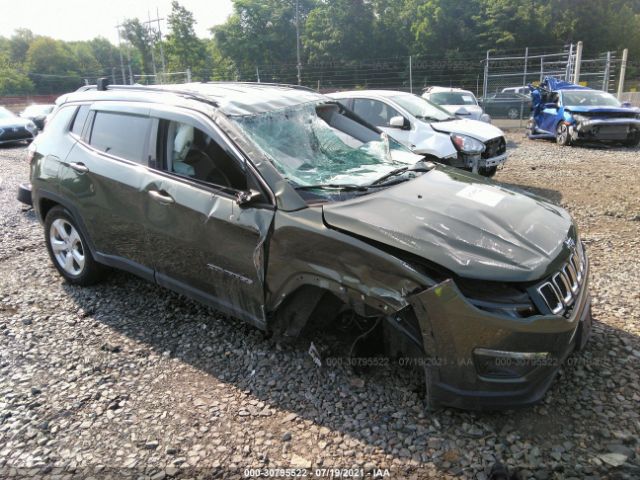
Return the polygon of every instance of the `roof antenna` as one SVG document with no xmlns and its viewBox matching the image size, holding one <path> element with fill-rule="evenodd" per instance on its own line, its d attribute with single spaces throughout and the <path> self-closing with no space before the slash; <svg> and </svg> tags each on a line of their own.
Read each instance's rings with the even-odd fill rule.
<svg viewBox="0 0 640 480">
<path fill-rule="evenodd" d="M 109 78 L 107 77 L 102 77 L 97 79 L 97 90 L 99 91 L 103 91 L 107 90 L 107 86 L 109 85 Z"/>
</svg>

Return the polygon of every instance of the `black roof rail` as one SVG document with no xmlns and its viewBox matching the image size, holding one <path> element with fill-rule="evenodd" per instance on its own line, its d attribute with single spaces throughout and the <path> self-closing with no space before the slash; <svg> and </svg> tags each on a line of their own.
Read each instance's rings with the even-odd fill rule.
<svg viewBox="0 0 640 480">
<path fill-rule="evenodd" d="M 312 88 L 301 85 L 283 83 L 261 82 L 237 81 L 209 81 L 207 82 L 200 82 L 203 84 L 210 84 L 214 85 L 218 84 L 223 85 L 229 84 L 230 85 L 238 84 L 242 85 L 263 86 L 269 86 L 284 87 L 301 90 L 310 91 L 315 93 L 319 93 Z"/>
<path fill-rule="evenodd" d="M 186 90 L 159 88 L 154 86 L 134 85 L 108 85 L 105 90 L 107 91 L 112 90 L 124 90 L 141 91 L 165 93 L 170 93 L 183 96 L 202 101 L 216 107 L 220 106 L 216 101 L 207 96 L 199 94 L 197 92 Z M 91 90 L 97 90 L 97 85 L 81 86 L 77 91 L 79 92 Z"/>
<path fill-rule="evenodd" d="M 158 86 L 134 85 L 107 85 L 104 90 L 126 90 L 171 93 L 202 101 L 216 107 L 219 107 L 218 102 L 205 95 L 200 94 L 191 90 L 185 90 L 165 88 Z M 309 87 L 298 85 L 274 83 L 252 82 L 237 82 L 215 81 L 213 82 L 202 82 L 202 84 L 221 85 L 234 85 L 234 84 L 258 86 L 274 86 L 291 88 L 318 93 Z M 75 91 L 80 92 L 91 90 L 98 90 L 98 85 L 87 85 L 79 88 Z"/>
</svg>

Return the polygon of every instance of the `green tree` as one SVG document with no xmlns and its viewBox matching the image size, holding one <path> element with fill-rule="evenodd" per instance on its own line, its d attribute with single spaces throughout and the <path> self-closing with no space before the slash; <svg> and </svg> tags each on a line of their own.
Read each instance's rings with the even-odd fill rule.
<svg viewBox="0 0 640 480">
<path fill-rule="evenodd" d="M 15 64 L 23 64 L 26 60 L 27 52 L 31 44 L 35 38 L 34 34 L 28 29 L 17 29 L 10 39 L 10 61 Z"/>
<path fill-rule="evenodd" d="M 375 18 L 372 4 L 364 0 L 324 0 L 308 14 L 303 39 L 305 51 L 310 62 L 328 61 L 339 59 L 353 61 L 374 56 L 376 47 L 373 36 Z"/>
<path fill-rule="evenodd" d="M 0 53 L 0 95 L 19 95 L 31 93 L 34 89 L 33 83 L 28 76 L 21 72 L 20 69 L 11 63 L 6 53 Z"/>
<path fill-rule="evenodd" d="M 31 43 L 26 56 L 26 66 L 30 76 L 33 80 L 39 93 L 57 93 L 74 89 L 83 84 L 79 71 L 77 60 L 69 46 L 64 42 L 47 37 L 38 37 Z"/>
<path fill-rule="evenodd" d="M 167 66 L 169 71 L 184 71 L 190 68 L 194 79 L 202 78 L 205 74 L 206 64 L 206 47 L 203 41 L 197 37 L 194 30 L 195 20 L 192 13 L 174 0 L 172 3 L 172 10 L 168 17 L 169 34 L 166 39 Z"/>
<path fill-rule="evenodd" d="M 233 60 L 235 64 L 252 70 L 258 65 L 291 63 L 296 61 L 296 55 L 295 0 L 235 0 L 234 5 L 234 12 L 225 24 L 211 28 L 215 40 L 221 54 Z M 299 0 L 299 15 L 301 30 L 303 29 L 309 12 L 318 4 L 317 0 Z"/>
<path fill-rule="evenodd" d="M 154 74 L 153 55 L 152 50 L 153 38 L 148 28 L 141 23 L 139 19 L 135 18 L 125 20 L 122 25 L 122 36 L 139 52 L 143 73 L 148 74 Z"/>
</svg>

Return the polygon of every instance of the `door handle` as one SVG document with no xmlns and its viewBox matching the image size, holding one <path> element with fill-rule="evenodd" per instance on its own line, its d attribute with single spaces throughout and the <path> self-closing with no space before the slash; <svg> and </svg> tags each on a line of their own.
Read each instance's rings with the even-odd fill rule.
<svg viewBox="0 0 640 480">
<path fill-rule="evenodd" d="M 89 170 L 89 168 L 85 165 L 82 163 L 71 163 L 70 166 L 72 169 L 80 173 L 87 173 Z"/>
<path fill-rule="evenodd" d="M 175 203 L 175 201 L 170 195 L 161 193 L 161 192 L 153 190 L 150 190 L 148 193 L 154 200 L 162 204 L 166 205 Z"/>
</svg>

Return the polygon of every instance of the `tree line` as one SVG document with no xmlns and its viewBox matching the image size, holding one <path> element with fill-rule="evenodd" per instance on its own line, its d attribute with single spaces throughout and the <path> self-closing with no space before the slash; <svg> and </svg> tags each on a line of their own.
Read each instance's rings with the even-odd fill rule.
<svg viewBox="0 0 640 480">
<path fill-rule="evenodd" d="M 233 0 L 233 12 L 226 22 L 211 28 L 209 39 L 197 38 L 194 29 L 195 21 L 206 24 L 207 18 L 195 18 L 191 12 L 174 0 L 168 19 L 166 36 L 159 38 L 159 32 L 136 18 L 126 19 L 121 28 L 122 45 L 117 46 L 102 38 L 84 41 L 66 42 L 38 35 L 28 30 L 17 30 L 11 37 L 0 37 L 0 94 L 43 93 L 58 93 L 76 88 L 86 80 L 93 82 L 100 76 L 111 76 L 117 82 L 122 82 L 121 55 L 126 66 L 125 81 L 133 74 L 137 80 L 162 71 L 162 58 L 166 72 L 183 72 L 189 69 L 193 80 L 251 80 L 296 82 L 296 18 L 298 19 L 303 83 L 311 83 L 311 76 L 305 74 L 328 65 L 328 70 L 342 68 L 351 75 L 358 75 L 357 66 L 364 60 L 389 59 L 413 56 L 440 59 L 446 63 L 440 69 L 446 73 L 446 64 L 482 58 L 486 50 L 513 51 L 524 48 L 557 49 L 571 42 L 585 40 L 585 54 L 628 48 L 631 61 L 640 57 L 640 0 L 296 0 Z M 340 78 L 336 77 L 332 81 L 339 84 Z"/>
</svg>

